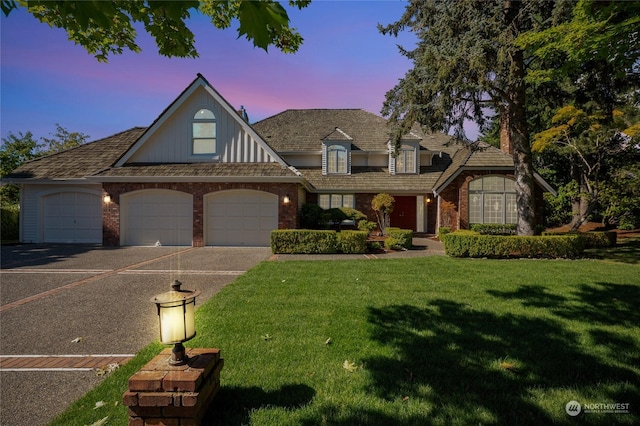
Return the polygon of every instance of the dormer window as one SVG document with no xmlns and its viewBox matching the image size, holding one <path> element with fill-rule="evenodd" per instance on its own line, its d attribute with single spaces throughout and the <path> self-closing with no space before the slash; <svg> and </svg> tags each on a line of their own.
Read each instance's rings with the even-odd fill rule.
<svg viewBox="0 0 640 426">
<path fill-rule="evenodd" d="M 417 162 L 416 147 L 409 145 L 402 145 L 400 149 L 399 149 L 395 158 L 391 154 L 389 159 L 390 163 L 390 168 L 391 174 L 409 174 L 417 172 Z"/>
<path fill-rule="evenodd" d="M 350 150 L 349 152 L 350 143 L 337 143 L 327 143 L 323 144 L 323 175 L 334 174 L 350 174 Z"/>
<path fill-rule="evenodd" d="M 217 132 L 216 123 L 216 118 L 212 111 L 208 109 L 201 109 L 193 116 L 192 129 L 192 134 L 193 138 L 192 151 L 193 155 L 211 155 L 216 154 L 216 136 Z"/>
<path fill-rule="evenodd" d="M 328 173 L 347 173 L 347 150 L 344 146 L 338 145 L 332 145 L 327 148 L 327 153 Z"/>
</svg>

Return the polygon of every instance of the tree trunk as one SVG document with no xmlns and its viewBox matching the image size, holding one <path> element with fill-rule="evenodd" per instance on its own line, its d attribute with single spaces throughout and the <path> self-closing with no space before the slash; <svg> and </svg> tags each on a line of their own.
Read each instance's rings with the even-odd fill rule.
<svg viewBox="0 0 640 426">
<path fill-rule="evenodd" d="M 536 223 L 535 198 L 534 189 L 535 185 L 533 172 L 531 148 L 527 128 L 526 109 L 526 89 L 524 81 L 525 69 L 522 51 L 517 50 L 512 55 L 511 83 L 508 92 L 509 100 L 505 110 L 506 120 L 500 120 L 507 128 L 505 133 L 510 140 L 508 145 L 513 149 L 513 153 L 517 209 L 518 209 L 517 235 L 530 236 L 535 234 Z"/>
</svg>

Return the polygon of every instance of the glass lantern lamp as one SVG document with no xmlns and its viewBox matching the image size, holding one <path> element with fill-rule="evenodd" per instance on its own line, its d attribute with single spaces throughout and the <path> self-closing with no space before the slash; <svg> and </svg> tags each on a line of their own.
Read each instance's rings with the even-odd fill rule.
<svg viewBox="0 0 640 426">
<path fill-rule="evenodd" d="M 177 366 L 186 364 L 189 360 L 185 348 L 182 343 L 191 339 L 196 335 L 195 324 L 195 298 L 202 293 L 198 290 L 181 290 L 181 281 L 175 280 L 171 285 L 171 291 L 154 296 L 151 300 L 156 303 L 159 318 L 160 338 L 161 343 L 166 344 L 173 344 L 172 354 L 168 364 Z"/>
</svg>

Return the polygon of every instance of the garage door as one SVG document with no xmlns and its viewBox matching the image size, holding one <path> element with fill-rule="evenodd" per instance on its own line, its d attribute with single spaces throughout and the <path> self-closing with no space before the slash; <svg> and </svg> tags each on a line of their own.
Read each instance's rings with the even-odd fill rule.
<svg viewBox="0 0 640 426">
<path fill-rule="evenodd" d="M 93 194 L 81 192 L 64 192 L 50 195 L 43 198 L 43 241 L 47 243 L 102 243 L 102 209 L 100 196 Z"/>
<path fill-rule="evenodd" d="M 235 246 L 270 246 L 270 232 L 278 227 L 278 195 L 254 190 L 232 190 L 213 193 L 205 196 L 206 238 L 206 245 Z"/>
<path fill-rule="evenodd" d="M 192 245 L 193 227 L 193 206 L 192 195 L 177 191 L 156 189 L 135 192 L 121 196 L 121 245 L 147 246 L 154 245 L 158 242 L 162 245 Z"/>
</svg>

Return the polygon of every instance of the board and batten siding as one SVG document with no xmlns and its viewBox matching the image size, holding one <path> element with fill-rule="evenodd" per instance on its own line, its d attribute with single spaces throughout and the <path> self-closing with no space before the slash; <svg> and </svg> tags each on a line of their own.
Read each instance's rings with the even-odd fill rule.
<svg viewBox="0 0 640 426">
<path fill-rule="evenodd" d="M 244 121 L 238 116 L 232 116 L 203 88 L 198 88 L 194 92 L 133 155 L 127 162 L 132 163 L 180 163 L 203 162 L 229 162 L 236 163 L 259 162 L 271 162 L 275 161 L 246 130 Z M 210 109 L 216 117 L 217 137 L 217 152 L 215 156 L 192 156 L 192 125 L 194 114 L 202 108 Z"/>
<path fill-rule="evenodd" d="M 20 241 L 24 243 L 43 243 L 43 221 L 44 197 L 57 193 L 64 192 L 80 192 L 91 193 L 100 196 L 102 192 L 101 185 L 23 185 L 21 191 L 20 220 Z"/>
</svg>

